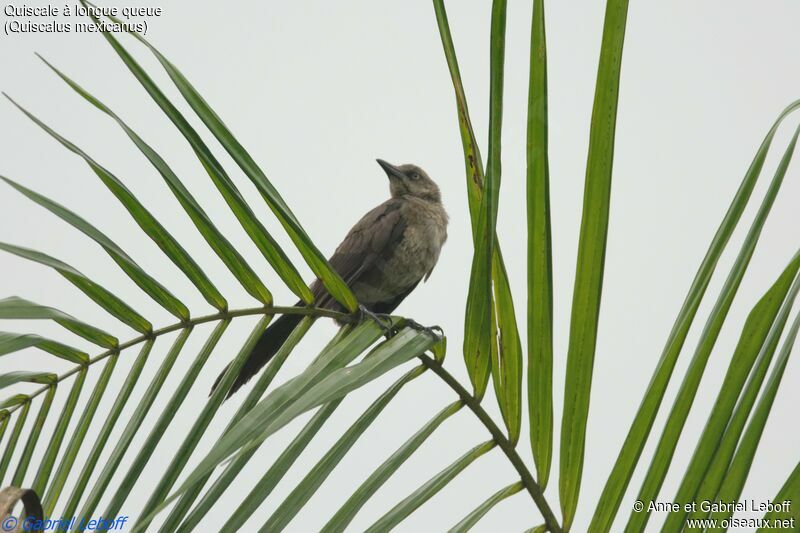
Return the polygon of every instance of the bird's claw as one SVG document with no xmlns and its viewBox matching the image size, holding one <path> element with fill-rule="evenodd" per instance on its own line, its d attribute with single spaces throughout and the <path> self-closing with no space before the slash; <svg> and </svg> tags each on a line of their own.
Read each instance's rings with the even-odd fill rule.
<svg viewBox="0 0 800 533">
<path fill-rule="evenodd" d="M 390 315 L 375 313 L 366 308 L 363 304 L 359 304 L 358 313 L 358 322 L 360 323 L 368 319 L 373 321 L 382 331 L 387 338 L 390 338 L 395 334 L 393 321 Z M 385 324 L 384 320 L 388 322 L 388 326 Z"/>
<path fill-rule="evenodd" d="M 417 331 L 421 331 L 427 333 L 437 339 L 441 339 L 444 335 L 444 331 L 439 325 L 429 326 L 424 326 L 412 319 L 405 319 L 405 326 L 409 327 Z"/>
</svg>

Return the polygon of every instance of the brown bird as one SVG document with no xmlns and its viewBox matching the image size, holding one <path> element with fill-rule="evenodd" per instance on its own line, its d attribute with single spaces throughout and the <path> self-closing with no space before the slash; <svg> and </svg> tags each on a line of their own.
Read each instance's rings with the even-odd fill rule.
<svg viewBox="0 0 800 533">
<path fill-rule="evenodd" d="M 391 198 L 370 211 L 354 225 L 328 262 L 349 286 L 358 300 L 364 314 L 390 314 L 418 284 L 422 279 L 427 280 L 438 260 L 441 249 L 447 237 L 448 216 L 443 206 L 439 187 L 420 167 L 410 164 L 394 166 L 378 158 L 379 163 L 389 177 Z M 275 354 L 303 316 L 284 314 L 275 320 L 265 331 L 246 361 L 228 393 L 228 398 L 255 375 Z M 344 310 L 330 295 L 318 278 L 310 287 L 314 297 L 314 306 L 339 311 Z M 213 393 L 224 375 L 224 370 L 211 388 Z"/>
</svg>

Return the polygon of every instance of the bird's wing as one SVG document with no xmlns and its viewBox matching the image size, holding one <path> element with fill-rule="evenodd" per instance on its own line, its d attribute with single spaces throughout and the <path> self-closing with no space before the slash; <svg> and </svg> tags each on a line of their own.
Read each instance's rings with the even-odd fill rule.
<svg viewBox="0 0 800 533">
<path fill-rule="evenodd" d="M 393 254 L 396 244 L 403 236 L 406 225 L 401 213 L 401 202 L 396 199 L 390 199 L 369 212 L 358 222 L 354 225 L 328 262 L 350 287 L 380 259 L 386 260 Z M 327 307 L 333 304 L 331 297 L 318 279 L 311 288 L 318 306 Z"/>
</svg>

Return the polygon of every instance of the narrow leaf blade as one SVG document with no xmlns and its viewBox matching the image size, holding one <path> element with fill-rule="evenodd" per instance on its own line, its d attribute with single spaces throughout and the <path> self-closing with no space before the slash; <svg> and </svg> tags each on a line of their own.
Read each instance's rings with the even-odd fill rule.
<svg viewBox="0 0 800 533">
<path fill-rule="evenodd" d="M 615 133 L 619 92 L 619 83 L 628 4 L 628 0 L 608 0 L 607 4 L 591 124 L 584 193 L 584 199 L 571 316 L 561 437 L 559 491 L 565 531 L 570 528 L 577 506 L 583 467 L 587 423 L 602 289 L 609 215 Z"/>
<path fill-rule="evenodd" d="M 114 242 L 96 228 L 81 217 L 63 206 L 7 178 L 0 176 L 5 182 L 31 200 L 43 207 L 69 224 L 99 244 L 134 282 L 153 299 L 168 311 L 181 320 L 188 320 L 190 315 L 187 307 L 156 280 L 148 274 Z"/>
<path fill-rule="evenodd" d="M 76 349 L 49 339 L 44 338 L 34 334 L 21 334 L 4 332 L 0 332 L 0 356 L 15 352 L 30 347 L 35 347 L 68 361 L 83 365 L 89 363 L 89 357 L 86 353 Z"/>
<path fill-rule="evenodd" d="M 553 307 L 552 256 L 549 183 L 547 88 L 547 66 L 544 9 L 544 0 L 534 0 L 531 37 L 527 135 L 527 206 L 528 228 L 528 340 L 527 344 L 528 360 L 527 391 L 531 450 L 537 470 L 537 480 L 543 490 L 546 486 L 551 468 L 553 432 Z"/>
<path fill-rule="evenodd" d="M 449 533 L 467 533 L 493 508 L 500 502 L 521 491 L 525 487 L 521 482 L 516 482 L 506 487 L 502 488 L 482 503 L 457 524 L 449 530 Z"/>
<path fill-rule="evenodd" d="M 85 323 L 63 312 L 53 308 L 37 304 L 18 297 L 11 297 L 0 300 L 0 319 L 42 319 L 53 320 L 70 331 L 102 347 L 112 349 L 117 347 L 119 343 L 116 337 L 100 329 Z"/>
<path fill-rule="evenodd" d="M 402 465 L 430 436 L 445 420 L 459 411 L 464 406 L 460 400 L 447 406 L 443 409 L 402 445 L 367 478 L 322 529 L 322 533 L 342 533 L 361 508 L 367 501 Z"/>
<path fill-rule="evenodd" d="M 204 210 L 163 158 L 115 113 L 98 99 L 42 58 L 49 67 L 76 92 L 91 104 L 114 120 L 160 174 L 198 230 L 209 245 L 247 292 L 266 306 L 272 305 L 272 295 L 245 260 L 223 234 L 218 230 Z"/>
<path fill-rule="evenodd" d="M 800 253 L 791 262 L 751 311 L 747 318 L 718 395 L 691 460 L 685 471 L 684 477 L 673 501 L 683 508 L 688 503 L 695 500 L 695 495 L 712 461 L 732 415 L 737 401 L 761 350 L 767 339 L 791 286 L 792 282 L 800 267 Z M 686 512 L 669 513 L 663 528 L 664 532 L 677 531 L 684 525 Z"/>
<path fill-rule="evenodd" d="M 272 514 L 262 527 L 264 531 L 282 531 L 316 492 L 329 475 L 359 438 L 370 426 L 389 403 L 400 391 L 407 384 L 421 375 L 425 370 L 425 366 L 418 366 L 407 373 L 397 381 L 375 400 L 353 425 L 349 427 L 329 450 L 314 466 L 311 470 L 296 486 Z"/>
<path fill-rule="evenodd" d="M 735 195 L 715 235 L 697 272 L 668 338 L 659 361 L 601 495 L 589 528 L 591 533 L 609 532 L 617 512 L 651 430 L 679 355 L 719 259 L 740 219 L 755 186 L 778 127 L 786 117 L 800 107 L 800 99 L 786 107 L 776 120 L 762 142 Z"/>
<path fill-rule="evenodd" d="M 778 520 L 785 529 L 791 526 L 793 520 L 795 524 L 800 523 L 800 507 L 796 504 L 800 499 L 800 464 L 799 462 L 776 496 L 772 501 L 774 505 L 773 509 L 767 512 L 764 517 L 771 525 L 775 525 Z M 759 528 L 758 533 L 769 531 L 765 528 Z"/>
<path fill-rule="evenodd" d="M 160 62 L 186 101 L 257 188 L 312 270 L 321 280 L 332 296 L 351 312 L 357 309 L 358 302 L 346 284 L 332 268 L 321 253 L 316 247 L 280 195 L 254 160 L 222 121 L 180 71 L 138 33 L 132 32 L 132 35 L 149 48 Z M 141 68 L 115 38 L 109 32 L 103 31 L 104 36 L 130 70 L 163 108 L 165 98 L 157 98 L 160 92 Z M 222 168 L 212 159 L 207 157 L 210 153 L 197 135 L 178 125 L 200 158 L 205 158 L 206 170 L 218 172 Z M 295 287 L 307 299 L 311 294 L 299 288 L 304 285 L 300 280 L 295 280 L 289 285 Z M 170 108 L 170 116 L 174 121 L 176 117 Z M 97 24 L 97 19 L 92 17 Z"/>
<path fill-rule="evenodd" d="M 763 227 L 779 192 L 800 133 L 800 127 L 798 127 L 779 165 L 728 276 L 704 329 L 694 355 L 682 382 L 639 494 L 639 499 L 644 502 L 655 501 L 662 485 L 706 367 L 709 358 L 756 247 Z M 632 514 L 628 521 L 632 528 L 645 527 L 651 513 L 646 511 Z"/>
<path fill-rule="evenodd" d="M 477 446 L 470 450 L 457 460 L 437 474 L 399 503 L 366 530 L 367 533 L 375 533 L 389 531 L 437 493 L 465 469 L 477 459 L 493 449 L 495 445 L 494 441 L 488 441 Z"/>
</svg>

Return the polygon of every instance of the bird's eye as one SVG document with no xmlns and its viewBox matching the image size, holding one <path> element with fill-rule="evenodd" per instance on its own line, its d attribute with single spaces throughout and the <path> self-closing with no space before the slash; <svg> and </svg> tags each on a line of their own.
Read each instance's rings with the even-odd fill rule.
<svg viewBox="0 0 800 533">
<path fill-rule="evenodd" d="M 420 177 L 418 173 L 411 173 L 410 176 L 411 179 L 415 181 L 418 180 L 419 180 Z"/>
</svg>

